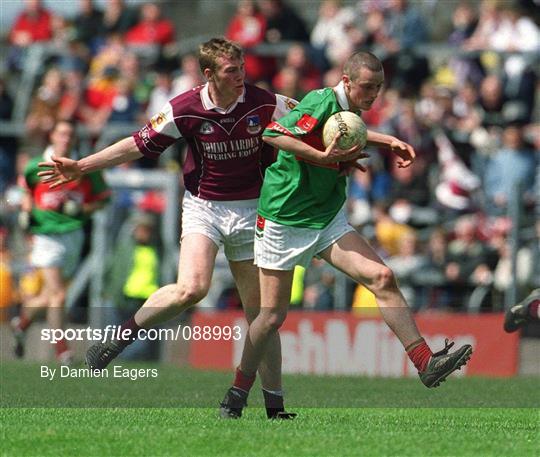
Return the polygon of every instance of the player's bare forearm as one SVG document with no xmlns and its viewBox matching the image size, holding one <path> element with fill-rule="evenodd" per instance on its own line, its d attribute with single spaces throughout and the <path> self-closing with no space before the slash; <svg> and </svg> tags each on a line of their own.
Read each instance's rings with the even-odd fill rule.
<svg viewBox="0 0 540 457">
<path fill-rule="evenodd" d="M 347 150 L 341 150 L 336 147 L 336 143 L 339 136 L 335 138 L 325 151 L 321 151 L 294 137 L 286 135 L 281 135 L 276 137 L 263 136 L 263 141 L 275 148 L 283 150 L 291 153 L 306 160 L 321 164 L 325 164 L 355 160 L 366 157 L 368 155 L 361 152 L 358 147 L 354 147 Z"/>
<path fill-rule="evenodd" d="M 133 137 L 128 137 L 96 153 L 77 161 L 66 157 L 56 157 L 53 155 L 50 161 L 43 162 L 39 163 L 39 167 L 45 169 L 37 173 L 43 182 L 49 184 L 49 187 L 53 188 L 80 178 L 84 174 L 101 169 L 108 168 L 140 158 L 142 155 L 137 146 Z"/>
<path fill-rule="evenodd" d="M 139 150 L 135 142 L 134 138 L 130 136 L 96 153 L 79 160 L 77 163 L 82 174 L 85 174 L 94 171 L 113 167 L 117 165 L 141 158 L 143 155 Z"/>
<path fill-rule="evenodd" d="M 324 159 L 323 153 L 300 140 L 294 137 L 283 135 L 275 137 L 265 136 L 262 137 L 264 142 L 277 149 L 280 149 L 291 153 L 308 160 L 317 162 Z"/>
<path fill-rule="evenodd" d="M 389 149 L 399 157 L 398 162 L 398 167 L 405 168 L 409 166 L 415 161 L 416 153 L 411 145 L 393 136 L 368 130 L 367 141 L 367 145 L 382 148 Z"/>
<path fill-rule="evenodd" d="M 367 146 L 376 147 L 380 148 L 391 149 L 391 145 L 392 141 L 396 140 L 396 138 L 390 135 L 385 134 L 373 131 L 368 129 L 367 132 Z"/>
</svg>

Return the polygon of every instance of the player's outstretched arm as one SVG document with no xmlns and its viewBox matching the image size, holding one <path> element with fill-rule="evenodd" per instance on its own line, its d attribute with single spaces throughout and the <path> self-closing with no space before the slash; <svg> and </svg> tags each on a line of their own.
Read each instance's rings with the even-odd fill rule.
<svg viewBox="0 0 540 457">
<path fill-rule="evenodd" d="M 39 166 L 45 170 L 38 172 L 43 182 L 49 183 L 51 188 L 56 187 L 60 185 L 77 179 L 84 174 L 94 171 L 112 167 L 124 163 L 140 158 L 142 155 L 137 146 L 133 137 L 128 137 L 98 152 L 77 161 L 64 157 L 58 157 L 52 156 L 51 161 L 39 162 Z"/>
<path fill-rule="evenodd" d="M 409 166 L 414 162 L 416 155 L 414 149 L 411 145 L 392 136 L 368 130 L 367 141 L 368 146 L 380 147 L 389 149 L 399 157 L 399 159 L 397 163 L 399 168 L 405 168 Z"/>
<path fill-rule="evenodd" d="M 321 164 L 325 164 L 350 161 L 368 157 L 368 154 L 361 151 L 358 146 L 346 150 L 342 150 L 337 147 L 338 134 L 323 152 L 294 137 L 286 135 L 275 136 L 263 136 L 263 141 L 275 148 L 290 152 L 304 159 Z"/>
</svg>

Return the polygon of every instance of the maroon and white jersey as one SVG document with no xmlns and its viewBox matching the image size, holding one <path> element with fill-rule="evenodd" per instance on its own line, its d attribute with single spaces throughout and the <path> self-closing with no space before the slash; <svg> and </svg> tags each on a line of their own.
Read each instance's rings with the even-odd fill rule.
<svg viewBox="0 0 540 457">
<path fill-rule="evenodd" d="M 275 95 L 265 90 L 246 83 L 244 93 L 226 110 L 219 108 L 210 100 L 207 83 L 179 95 L 171 100 L 143 127 L 133 135 L 137 145 L 142 154 L 151 158 L 156 158 L 168 147 L 182 137 L 188 142 L 188 152 L 184 166 L 184 183 L 187 190 L 193 195 L 203 199 L 225 201 L 258 199 L 266 167 L 274 161 L 274 149 L 262 141 L 261 135 L 266 125 L 288 113 L 298 102 L 280 95 Z"/>
</svg>

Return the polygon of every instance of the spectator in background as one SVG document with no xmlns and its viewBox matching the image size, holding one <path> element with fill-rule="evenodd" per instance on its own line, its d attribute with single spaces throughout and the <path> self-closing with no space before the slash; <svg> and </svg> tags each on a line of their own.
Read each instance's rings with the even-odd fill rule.
<svg viewBox="0 0 540 457">
<path fill-rule="evenodd" d="M 479 10 L 479 15 L 478 22 L 473 34 L 463 44 L 463 48 L 466 50 L 487 50 L 492 48 L 491 46 L 492 40 L 496 33 L 502 18 L 501 11 L 500 1 L 496 0 L 484 0 L 480 3 Z"/>
<path fill-rule="evenodd" d="M 110 113 L 105 122 L 115 122 L 132 123 L 136 122 L 138 114 L 140 113 L 140 107 L 134 96 L 132 85 L 130 81 L 119 77 L 115 84 L 114 91 L 115 92 L 111 102 L 111 108 Z"/>
<path fill-rule="evenodd" d="M 275 75 L 272 81 L 272 85 L 276 91 L 281 93 L 281 89 L 286 85 L 284 79 L 291 76 L 286 74 L 287 69 L 291 69 L 295 71 L 298 79 L 298 87 L 301 95 L 320 87 L 322 82 L 322 76 L 319 70 L 311 63 L 304 45 L 300 44 L 294 44 L 288 50 L 283 69 Z"/>
<path fill-rule="evenodd" d="M 196 56 L 192 54 L 187 54 L 181 58 L 181 73 L 173 80 L 173 93 L 179 94 L 205 83 L 204 79 L 199 67 L 198 61 Z"/>
<path fill-rule="evenodd" d="M 0 195 L 3 194 L 9 185 L 14 183 L 16 176 L 16 165 L 17 143 L 17 138 L 15 137 L 2 135 L 0 138 Z M 13 108 L 13 101 L 6 89 L 4 80 L 0 78 L 0 121 L 10 121 Z"/>
<path fill-rule="evenodd" d="M 481 125 L 481 117 L 478 108 L 478 93 L 476 88 L 472 83 L 468 82 L 459 86 L 457 94 L 453 99 L 452 108 L 452 114 L 456 121 L 455 127 L 456 127 L 455 135 L 458 136 L 465 141 L 468 141 L 471 133 Z"/>
<path fill-rule="evenodd" d="M 103 12 L 95 7 L 93 0 L 79 0 L 79 13 L 74 17 L 75 38 L 85 44 L 93 54 L 103 39 L 104 30 L 103 19 Z"/>
<path fill-rule="evenodd" d="M 391 177 L 384 167 L 381 155 L 375 154 L 370 157 L 366 172 L 359 170 L 354 170 L 349 180 L 348 199 L 347 203 L 350 223 L 354 226 L 362 226 L 371 220 L 371 202 L 378 202 L 387 200 L 389 198 L 391 185 Z"/>
<path fill-rule="evenodd" d="M 461 47 L 473 34 L 478 24 L 478 17 L 476 11 L 470 3 L 465 1 L 459 3 L 453 14 L 452 19 L 453 29 L 448 38 L 448 44 L 458 47 Z M 452 57 L 449 62 L 449 66 L 456 78 L 456 86 L 460 87 L 468 80 L 474 81 L 477 85 L 484 76 L 478 57 Z"/>
<path fill-rule="evenodd" d="M 172 98 L 180 93 L 174 90 L 172 75 L 166 71 L 160 71 L 159 68 L 154 77 L 154 86 L 150 93 L 148 104 L 146 110 L 146 116 L 149 118 L 156 113 L 158 113 L 165 104 Z"/>
<path fill-rule="evenodd" d="M 135 311 L 139 309 L 149 296 L 160 287 L 160 256 L 155 238 L 156 228 L 156 222 L 153 216 L 147 213 L 135 213 L 129 222 L 131 231 L 130 235 L 120 237 L 120 242 L 116 244 L 115 248 L 107 261 L 106 282 L 106 299 L 112 302 L 115 311 L 114 324 L 120 324 L 130 317 Z M 131 345 L 121 356 L 130 359 L 137 358 L 152 359 L 160 348 L 155 343 L 140 340 Z"/>
<path fill-rule="evenodd" d="M 61 67 L 63 72 L 64 80 L 64 91 L 60 102 L 60 106 L 58 114 L 58 118 L 64 120 L 73 120 L 80 121 L 82 118 L 81 110 L 84 102 L 84 69 L 75 63 Z"/>
<path fill-rule="evenodd" d="M 47 140 L 48 136 L 54 125 L 57 119 L 61 100 L 63 93 L 63 76 L 59 69 L 55 68 L 51 68 L 44 74 L 42 83 L 33 98 L 30 107 L 29 113 L 26 119 L 27 136 L 35 145 L 43 146 Z"/>
<path fill-rule="evenodd" d="M 253 83 L 262 80 L 269 81 L 276 70 L 276 62 L 274 57 L 259 56 L 250 52 L 250 48 L 254 47 L 264 42 L 266 31 L 266 19 L 260 12 L 257 6 L 253 0 L 240 0 L 237 5 L 236 13 L 228 24 L 225 37 L 239 44 L 246 50 L 245 63 L 246 78 Z"/>
<path fill-rule="evenodd" d="M 469 295 L 473 288 L 479 285 L 489 286 L 492 282 L 493 272 L 497 262 L 497 253 L 479 240 L 476 235 L 477 218 L 471 215 L 465 215 L 457 219 L 454 231 L 455 235 L 455 239 L 450 242 L 448 250 L 448 262 L 445 273 L 447 279 L 459 294 L 456 298 L 455 305 L 462 306 L 467 304 Z"/>
<path fill-rule="evenodd" d="M 513 270 L 512 247 L 508 236 L 510 231 L 512 222 L 508 223 L 499 224 L 498 230 L 492 230 L 489 242 L 498 252 L 499 259 L 494 270 L 494 288 L 497 293 L 496 299 L 499 305 L 498 308 L 502 308 L 504 303 L 504 295 L 512 286 L 514 277 Z M 533 253 L 529 246 L 525 245 L 518 248 L 516 259 L 516 282 L 517 290 L 525 291 L 530 284 L 530 280 L 532 276 L 534 263 Z"/>
<path fill-rule="evenodd" d="M 53 37 L 52 26 L 52 15 L 42 4 L 41 0 L 24 0 L 24 9 L 17 17 L 9 32 L 8 40 L 11 46 L 8 52 L 8 67 L 13 70 L 21 71 L 23 67 L 27 48 L 34 43 L 49 41 Z"/>
<path fill-rule="evenodd" d="M 389 204 L 384 202 L 378 202 L 373 205 L 372 215 L 375 225 L 375 233 L 377 242 L 383 251 L 382 256 L 387 257 L 397 255 L 401 240 L 404 236 L 413 232 L 412 228 L 405 224 L 396 222 L 389 214 Z"/>
<path fill-rule="evenodd" d="M 482 80 L 480 88 L 479 106 L 482 119 L 482 125 L 485 127 L 497 126 L 499 127 L 504 125 L 507 121 L 504 107 L 507 100 L 504 94 L 502 81 L 497 75 L 493 74 L 487 76 Z"/>
<path fill-rule="evenodd" d="M 540 47 L 540 40 L 538 27 L 530 17 L 525 16 L 519 8 L 510 4 L 503 4 L 500 14 L 501 18 L 495 34 L 492 36 L 489 44 L 494 50 L 499 51 L 538 52 Z"/>
<path fill-rule="evenodd" d="M 325 58 L 334 66 L 341 66 L 349 55 L 353 52 L 361 37 L 357 29 L 354 28 L 355 14 L 353 8 L 347 7 L 342 7 L 341 0 L 323 0 L 320 5 L 319 10 L 319 17 L 311 33 L 310 39 L 312 46 L 324 54 Z"/>
<path fill-rule="evenodd" d="M 461 1 L 454 11 L 452 17 L 452 23 L 453 29 L 448 38 L 448 43 L 458 46 L 462 45 L 466 40 L 472 36 L 478 24 L 478 18 L 475 10 L 471 4 L 466 1 Z"/>
<path fill-rule="evenodd" d="M 391 0 L 389 3 L 388 18 L 386 23 L 390 40 L 386 43 L 387 49 L 391 52 L 397 52 L 409 50 L 417 45 L 426 43 L 429 36 L 426 20 L 412 3 L 407 0 Z"/>
<path fill-rule="evenodd" d="M 90 60 L 89 71 L 87 76 L 90 81 L 101 78 L 106 68 L 112 68 L 110 67 L 118 68 L 122 59 L 125 57 L 126 49 L 123 38 L 120 34 L 109 34 L 107 37 L 105 42 L 96 55 Z"/>
<path fill-rule="evenodd" d="M 503 75 L 504 91 L 508 101 L 505 106 L 506 116 L 510 122 L 531 122 L 534 106 L 534 97 L 529 96 L 535 91 L 537 79 L 531 65 L 534 60 L 533 54 L 537 56 L 540 51 L 540 33 L 538 27 L 531 18 L 524 16 L 516 6 L 505 5 L 501 12 L 502 16 L 501 23 L 491 43 L 494 50 L 505 52 L 525 52 L 531 54 L 530 59 L 518 54 L 509 55 L 504 58 L 504 71 Z"/>
<path fill-rule="evenodd" d="M 142 104 L 147 102 L 150 90 L 148 87 L 149 83 L 145 79 L 145 70 L 141 64 L 141 61 L 135 52 L 129 51 L 123 55 L 118 65 L 119 78 L 128 81 L 134 93 L 134 95 L 138 103 Z"/>
<path fill-rule="evenodd" d="M 420 57 L 411 52 L 414 47 L 425 43 L 429 40 L 429 35 L 426 20 L 412 3 L 405 0 L 390 0 L 386 23 L 387 37 L 382 43 L 387 52 L 392 56 L 388 63 L 391 67 L 392 79 L 391 85 L 401 90 L 415 93 L 429 73 L 426 57 Z"/>
<path fill-rule="evenodd" d="M 386 265 L 393 270 L 396 277 L 400 285 L 400 289 L 408 303 L 415 309 L 419 307 L 419 303 L 414 276 L 415 272 L 423 268 L 423 257 L 418 250 L 418 241 L 416 233 L 413 230 L 405 234 L 399 239 L 398 248 L 396 255 L 390 257 L 385 260 Z"/>
<path fill-rule="evenodd" d="M 91 79 L 89 82 L 84 95 L 84 106 L 81 112 L 83 121 L 85 125 L 93 135 L 98 135 L 104 126 L 111 112 L 113 100 L 115 98 L 117 91 L 116 85 L 119 78 L 119 72 L 117 67 L 110 66 L 103 69 L 103 73 L 98 77 Z"/>
<path fill-rule="evenodd" d="M 297 14 L 293 8 L 286 4 L 285 0 L 259 0 L 259 4 L 261 11 L 265 18 L 267 26 L 266 31 L 266 41 L 270 43 L 277 43 L 281 41 L 288 41 L 309 42 L 309 34 L 304 20 Z"/>
<path fill-rule="evenodd" d="M 163 18 L 160 7 L 156 3 L 150 2 L 142 5 L 140 12 L 140 18 L 138 23 L 133 26 L 126 32 L 125 39 L 126 44 L 138 46 L 145 45 L 157 45 L 161 47 L 171 44 L 174 40 L 175 31 L 173 23 L 168 19 Z"/>
<path fill-rule="evenodd" d="M 273 86 L 275 90 L 283 95 L 297 100 L 302 99 L 306 95 L 306 91 L 302 87 L 302 83 L 299 72 L 297 69 L 290 66 L 283 67 L 274 79 Z"/>
<path fill-rule="evenodd" d="M 446 308 L 452 306 L 454 299 L 453 286 L 449 284 L 446 275 L 446 266 L 448 262 L 448 244 L 447 235 L 444 229 L 440 227 L 435 227 L 432 231 L 428 240 L 426 253 L 422 256 L 421 265 L 411 276 L 412 281 L 418 288 L 418 304 L 423 307 L 428 308 Z"/>
<path fill-rule="evenodd" d="M 9 42 L 16 47 L 24 48 L 36 42 L 49 41 L 52 37 L 52 15 L 42 4 L 41 0 L 24 0 L 24 9 L 17 17 L 9 33 Z"/>
<path fill-rule="evenodd" d="M 504 129 L 502 140 L 503 146 L 488 160 L 484 178 L 484 191 L 486 198 L 486 209 L 490 215 L 505 215 L 510 201 L 516 192 L 521 203 L 530 206 L 534 203 L 534 193 L 535 175 L 537 163 L 534 150 L 524 143 L 522 128 L 518 126 L 509 126 Z"/>
<path fill-rule="evenodd" d="M 111 34 L 118 34 L 123 35 L 132 27 L 137 23 L 138 18 L 138 14 L 137 10 L 125 5 L 124 0 L 108 0 L 105 3 L 105 8 L 103 16 L 103 24 L 105 29 L 105 33 L 108 37 Z"/>
<path fill-rule="evenodd" d="M 328 311 L 333 310 L 335 305 L 333 292 L 336 278 L 336 270 L 330 265 L 322 259 L 313 258 L 310 267 L 305 271 L 304 278 L 305 285 L 303 299 L 303 308 L 318 311 Z"/>
</svg>

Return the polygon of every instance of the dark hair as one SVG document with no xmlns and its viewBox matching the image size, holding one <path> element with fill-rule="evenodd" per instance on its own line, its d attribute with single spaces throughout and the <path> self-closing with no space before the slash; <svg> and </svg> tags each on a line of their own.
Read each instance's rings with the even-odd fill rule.
<svg viewBox="0 0 540 457">
<path fill-rule="evenodd" d="M 356 78 L 361 68 L 364 67 L 374 72 L 383 72 L 383 67 L 381 62 L 373 53 L 366 51 L 358 51 L 351 55 L 346 61 L 343 69 L 343 73 L 347 75 L 352 81 Z"/>
</svg>

